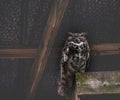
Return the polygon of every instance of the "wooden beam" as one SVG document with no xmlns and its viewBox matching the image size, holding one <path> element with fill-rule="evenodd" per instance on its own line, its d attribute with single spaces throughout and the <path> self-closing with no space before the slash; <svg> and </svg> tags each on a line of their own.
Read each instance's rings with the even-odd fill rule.
<svg viewBox="0 0 120 100">
<path fill-rule="evenodd" d="M 33 59 L 37 57 L 38 55 L 38 53 L 39 49 L 35 48 L 23 49 L 19 48 L 21 49 L 16 48 L 18 49 L 0 49 L 0 59 L 7 59 L 12 58 L 27 59 Z M 95 56 L 99 55 L 103 56 L 101 55 L 109 55 L 120 54 L 120 43 L 109 43 L 107 44 L 94 44 L 90 46 L 91 50 L 91 55 L 95 55 Z M 59 55 L 62 51 L 62 48 L 52 48 L 51 54 L 52 52 L 53 56 L 58 56 L 58 53 Z"/>
<path fill-rule="evenodd" d="M 109 94 L 120 93 L 120 71 L 113 71 L 109 72 L 109 71 L 107 72 L 91 72 L 87 73 L 87 72 L 82 74 L 78 73 L 76 75 L 76 85 L 75 98 L 77 98 L 81 95 L 90 94 L 88 95 L 93 94 Z M 80 99 L 75 99 L 78 100 Z"/>
<path fill-rule="evenodd" d="M 53 5 L 52 5 L 48 20 L 45 28 L 43 34 L 43 38 L 41 39 L 43 39 L 41 43 L 42 43 L 38 50 L 39 51 L 38 53 L 38 57 L 36 58 L 34 63 L 33 66 L 31 73 L 31 83 L 29 89 L 28 88 L 27 99 L 25 100 L 30 100 L 34 95 L 38 85 L 43 73 L 45 66 L 46 63 L 49 55 L 52 48 L 52 46 L 54 42 L 55 37 L 58 29 L 61 23 L 62 19 L 64 15 L 64 13 L 68 4 L 68 1 L 70 0 L 62 0 L 60 4 L 58 4 L 56 0 L 53 0 Z"/>
<path fill-rule="evenodd" d="M 91 53 L 94 55 L 107 55 L 120 54 L 120 43 L 105 43 L 103 44 L 97 44 L 91 45 L 90 49 L 91 47 Z"/>
<path fill-rule="evenodd" d="M 120 50 L 120 43 L 103 43 L 101 44 L 97 44 L 91 45 L 92 50 L 103 51 L 110 50 L 111 51 L 116 50 Z"/>
<path fill-rule="evenodd" d="M 14 58 L 25 59 L 32 58 L 36 58 L 37 56 L 38 49 L 0 49 L 0 59 L 5 59 Z"/>
</svg>

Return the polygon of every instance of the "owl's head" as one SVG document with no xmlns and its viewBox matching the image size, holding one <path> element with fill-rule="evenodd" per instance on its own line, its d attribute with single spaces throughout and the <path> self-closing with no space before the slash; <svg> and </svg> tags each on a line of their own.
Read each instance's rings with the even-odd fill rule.
<svg viewBox="0 0 120 100">
<path fill-rule="evenodd" d="M 69 32 L 69 35 L 67 40 L 70 41 L 75 42 L 73 43 L 78 43 L 86 41 L 86 37 L 87 33 L 84 32 L 80 33 L 75 33 Z"/>
</svg>

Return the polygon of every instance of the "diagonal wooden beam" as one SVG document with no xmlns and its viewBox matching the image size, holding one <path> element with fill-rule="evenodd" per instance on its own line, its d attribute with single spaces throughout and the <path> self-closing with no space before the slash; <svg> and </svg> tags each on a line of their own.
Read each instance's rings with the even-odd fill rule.
<svg viewBox="0 0 120 100">
<path fill-rule="evenodd" d="M 30 86 L 28 90 L 27 96 L 27 100 L 30 100 L 34 95 L 39 82 L 43 73 L 45 66 L 46 63 L 50 52 L 52 47 L 52 45 L 54 41 L 54 39 L 56 35 L 56 33 L 60 25 L 62 19 L 69 0 L 62 0 L 59 6 L 56 0 L 54 0 L 50 13 L 45 29 L 44 29 L 41 47 L 39 47 L 38 57 L 35 60 L 34 65 L 33 63 L 32 74 L 31 72 L 32 77 Z M 60 6 L 60 10 L 59 8 Z"/>
</svg>

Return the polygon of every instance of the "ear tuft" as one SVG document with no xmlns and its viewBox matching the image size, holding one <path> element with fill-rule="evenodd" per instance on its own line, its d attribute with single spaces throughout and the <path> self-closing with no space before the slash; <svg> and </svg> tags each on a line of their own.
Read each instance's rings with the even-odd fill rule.
<svg viewBox="0 0 120 100">
<path fill-rule="evenodd" d="M 69 35 L 73 36 L 73 33 L 72 32 L 68 32 Z"/>
<path fill-rule="evenodd" d="M 82 32 L 81 35 L 86 36 L 88 34 L 86 32 Z"/>
</svg>

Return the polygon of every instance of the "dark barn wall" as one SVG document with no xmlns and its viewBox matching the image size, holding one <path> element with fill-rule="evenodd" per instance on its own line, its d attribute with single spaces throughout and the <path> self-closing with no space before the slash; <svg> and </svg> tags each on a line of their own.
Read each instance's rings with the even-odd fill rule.
<svg viewBox="0 0 120 100">
<path fill-rule="evenodd" d="M 58 31 L 53 48 L 61 49 L 63 47 L 65 40 L 67 36 L 67 32 L 71 31 L 72 32 L 80 32 L 84 31 L 88 33 L 88 40 L 90 44 L 109 43 L 115 43 L 120 42 L 119 36 L 120 30 L 120 1 L 118 0 L 70 0 L 68 7 L 66 11 L 61 25 Z M 0 0 L 0 48 L 36 48 L 41 41 L 43 30 L 45 26 L 48 16 L 52 1 L 53 0 Z M 29 59 L 27 60 L 12 59 L 8 60 L 0 60 L 0 99 L 5 100 L 12 98 L 12 100 L 24 100 L 24 90 L 27 85 L 25 80 L 28 80 L 28 75 L 33 62 L 34 61 Z M 64 100 L 64 98 L 57 95 L 57 83 L 59 76 L 59 63 L 61 52 L 54 53 L 53 49 L 47 62 L 45 70 L 41 81 L 37 90 L 36 97 L 35 95 L 34 100 L 50 100 L 48 99 Z M 112 55 L 110 56 L 91 56 L 90 63 L 90 67 L 87 71 L 105 71 L 120 70 L 120 65 L 119 58 L 120 60 L 120 55 Z M 110 95 L 103 95 L 81 96 L 81 100 L 101 100 L 101 99 L 105 100 L 109 99 L 110 100 L 115 100 L 113 99 L 119 100 L 120 96 L 119 94 L 114 95 L 112 94 Z"/>
<path fill-rule="evenodd" d="M 0 0 L 0 47 L 3 48 L 18 48 L 27 48 L 38 47 L 38 45 L 40 42 L 44 28 L 45 25 L 47 20 L 52 1 L 48 0 Z"/>
<path fill-rule="evenodd" d="M 51 5 L 52 1 L 50 0 L 0 0 L 0 49 L 7 48 L 38 48 L 38 44 L 40 43 L 42 36 L 43 31 L 46 24 L 46 23 Z M 29 80 L 28 77 L 30 70 L 31 67 L 33 63 L 33 59 L 4 59 L 0 60 L 0 100 L 24 100 L 25 98 L 25 90 L 28 85 L 27 83 L 26 85 L 26 81 Z"/>
</svg>

